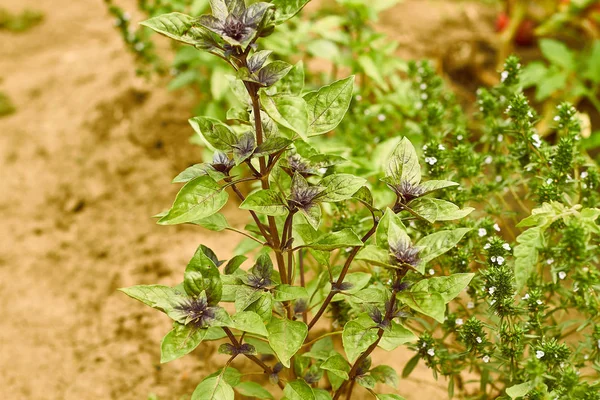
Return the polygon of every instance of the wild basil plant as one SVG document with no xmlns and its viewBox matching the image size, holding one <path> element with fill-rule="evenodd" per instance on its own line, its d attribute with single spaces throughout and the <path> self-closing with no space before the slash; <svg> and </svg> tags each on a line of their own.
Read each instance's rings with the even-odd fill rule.
<svg viewBox="0 0 600 400">
<path fill-rule="evenodd" d="M 230 356 L 222 369 L 204 377 L 191 397 L 195 399 L 234 399 L 234 393 L 262 398 L 315 399 L 338 399 L 343 394 L 349 399 L 358 384 L 380 399 L 402 399 L 398 394 L 375 394 L 376 382 L 397 386 L 398 376 L 390 366 L 372 365 L 370 355 L 378 348 L 388 352 L 419 339 L 407 326 L 408 319 L 445 322 L 446 304 L 465 290 L 475 274 L 461 273 L 431 278 L 424 275 L 438 257 L 454 248 L 472 228 L 437 229 L 436 221 L 460 220 L 474 210 L 439 198 L 445 190 L 457 190 L 457 182 L 423 179 L 417 151 L 406 137 L 399 141 L 379 178 L 387 185 L 392 202 L 382 205 L 374 203 L 367 180 L 355 174 L 337 172 L 347 162 L 344 158 L 314 149 L 310 144 L 313 137 L 335 130 L 349 108 L 354 86 L 353 75 L 312 91 L 305 92 L 301 65 L 293 66 L 278 60 L 270 60 L 271 51 L 260 47 L 261 39 L 272 34 L 278 26 L 294 16 L 306 2 L 280 0 L 246 6 L 242 0 L 212 0 L 212 14 L 194 18 L 177 12 L 152 18 L 143 24 L 171 38 L 223 59 L 231 68 L 233 91 L 244 106 L 227 111 L 227 122 L 208 117 L 191 118 L 191 126 L 215 152 L 212 161 L 193 165 L 174 179 L 184 184 L 170 209 L 159 215 L 159 224 L 168 225 L 190 223 L 215 231 L 232 230 L 254 244 L 250 259 L 241 254 L 223 261 L 210 249 L 200 244 L 185 270 L 180 286 L 144 285 L 121 289 L 128 295 L 170 316 L 174 326 L 161 343 L 161 362 L 169 362 L 190 353 L 204 341 L 220 340 L 219 352 Z M 241 381 L 239 372 L 233 366 L 240 357 L 253 361 L 282 392 L 271 395 L 264 387 L 249 380 Z M 238 198 L 239 208 L 248 212 L 251 222 L 242 229 L 231 226 L 220 212 L 231 196 Z M 359 217 L 351 225 L 334 210 L 341 205 Z M 333 316 L 338 323 L 342 314 L 353 317 L 342 324 L 325 325 L 323 317 Z M 331 338 L 341 336 L 343 351 L 337 351 Z M 432 357 L 435 349 L 422 347 Z M 419 228 L 414 222 L 419 221 L 428 228 Z"/>
</svg>

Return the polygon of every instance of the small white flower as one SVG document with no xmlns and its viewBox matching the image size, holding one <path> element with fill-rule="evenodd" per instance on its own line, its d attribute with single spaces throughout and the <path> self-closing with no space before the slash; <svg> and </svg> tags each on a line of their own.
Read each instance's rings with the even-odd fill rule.
<svg viewBox="0 0 600 400">
<path fill-rule="evenodd" d="M 546 261 L 548 265 L 550 265 L 554 263 L 554 259 L 552 258 L 551 258 Z"/>
<path fill-rule="evenodd" d="M 582 267 L 582 271 L 585 273 L 589 272 L 589 268 L 588 267 L 584 267 L 583 269 Z"/>
<path fill-rule="evenodd" d="M 537 148 L 539 148 L 541 145 L 542 144 L 540 138 L 538 134 L 533 134 L 531 137 L 531 138 L 533 141 L 533 145 Z"/>
<path fill-rule="evenodd" d="M 470 309 L 476 308 L 475 307 L 475 306 L 473 302 L 468 302 L 467 304 L 467 308 Z"/>
<path fill-rule="evenodd" d="M 543 351 L 539 350 L 537 351 L 536 352 L 536 358 L 540 359 L 544 357 L 545 353 Z"/>
<path fill-rule="evenodd" d="M 522 300 L 526 300 L 530 298 L 530 296 L 527 292 L 522 298 Z"/>
<path fill-rule="evenodd" d="M 478 231 L 478 235 L 479 237 L 483 237 L 487 235 L 487 232 L 485 228 L 479 228 Z"/>
<path fill-rule="evenodd" d="M 433 165 L 437 163 L 437 158 L 433 157 L 426 157 L 425 160 L 425 162 L 429 164 L 429 165 Z"/>
<path fill-rule="evenodd" d="M 430 275 L 434 275 L 435 274 L 435 270 L 433 269 L 429 269 L 429 271 L 428 271 Z"/>
<path fill-rule="evenodd" d="M 496 301 L 494 298 L 490 303 L 490 305 L 494 305 L 496 302 Z"/>
<path fill-rule="evenodd" d="M 584 179 L 588 176 L 588 172 L 587 171 L 583 171 L 580 175 L 581 180 L 582 179 Z"/>
<path fill-rule="evenodd" d="M 428 86 L 424 83 L 423 82 L 420 86 L 421 91 L 422 90 L 425 90 L 427 87 Z"/>
<path fill-rule="evenodd" d="M 457 137 L 457 140 L 461 141 L 462 139 L 463 141 L 463 135 L 459 134 Z"/>
<path fill-rule="evenodd" d="M 477 343 L 481 344 L 483 342 L 481 338 L 482 337 L 476 337 L 476 339 Z"/>
<path fill-rule="evenodd" d="M 541 305 L 544 303 L 540 300 L 538 300 L 537 299 L 536 304 Z"/>
<path fill-rule="evenodd" d="M 558 274 L 559 279 L 563 280 L 565 279 L 567 275 L 566 272 L 562 271 L 561 270 Z"/>
<path fill-rule="evenodd" d="M 364 98 L 360 95 L 356 95 L 355 98 L 357 101 L 360 101 Z"/>
<path fill-rule="evenodd" d="M 509 244 L 507 243 L 505 243 L 501 246 L 507 251 L 511 251 L 511 248 Z"/>
<path fill-rule="evenodd" d="M 500 133 L 497 137 L 497 141 L 500 142 L 504 141 L 503 140 L 503 135 L 501 134 Z"/>
<path fill-rule="evenodd" d="M 386 120 L 386 116 L 383 114 L 379 114 L 377 117 L 377 119 L 381 122 L 385 121 Z"/>
<path fill-rule="evenodd" d="M 324 174 L 327 172 L 327 168 L 321 168 L 317 171 L 319 171 L 319 173 Z"/>
<path fill-rule="evenodd" d="M 557 122 L 560 121 L 560 117 L 558 116 L 556 116 L 552 119 Z"/>
<path fill-rule="evenodd" d="M 490 243 L 486 243 L 483 248 L 486 250 L 488 250 L 491 246 L 491 244 Z"/>
<path fill-rule="evenodd" d="M 144 43 L 140 42 L 138 42 L 134 47 L 136 51 L 140 52 L 141 51 L 145 48 L 145 47 Z"/>
<path fill-rule="evenodd" d="M 496 287 L 492 286 L 494 287 L 490 287 L 488 290 L 488 292 L 491 296 L 496 290 Z"/>
<path fill-rule="evenodd" d="M 422 148 L 424 151 L 428 149 L 428 146 L 427 145 L 423 145 Z"/>
<path fill-rule="evenodd" d="M 493 228 L 498 232 L 502 231 L 501 230 L 501 229 L 497 223 L 495 224 L 494 224 Z"/>
<path fill-rule="evenodd" d="M 531 110 L 527 112 L 527 116 L 530 118 L 533 118 L 533 114 L 532 114 Z"/>
<path fill-rule="evenodd" d="M 508 78 L 509 74 L 509 72 L 507 71 L 502 71 L 501 74 L 501 82 L 503 82 Z"/>
<path fill-rule="evenodd" d="M 584 360 L 588 360 L 589 359 L 589 355 L 585 354 L 587 355 L 584 355 Z"/>
<path fill-rule="evenodd" d="M 349 247 L 345 248 L 345 251 L 348 252 L 352 251 L 352 247 Z"/>
<path fill-rule="evenodd" d="M 496 260 L 498 264 L 498 265 L 502 265 L 503 264 L 505 260 L 502 256 L 498 256 Z"/>
<path fill-rule="evenodd" d="M 455 322 L 456 325 L 460 326 L 464 324 L 464 322 L 462 318 L 457 318 Z M 600 346 L 600 339 L 599 341 L 599 348 Z"/>
<path fill-rule="evenodd" d="M 129 13 L 127 12 L 125 12 L 122 17 L 123 19 L 123 20 L 127 21 L 130 20 L 131 17 Z"/>
<path fill-rule="evenodd" d="M 492 263 L 495 263 L 497 259 L 497 258 L 496 256 L 492 256 L 490 259 Z"/>
<path fill-rule="evenodd" d="M 549 185 L 553 183 L 553 179 L 552 178 L 549 178 L 546 180 L 546 184 Z"/>
<path fill-rule="evenodd" d="M 496 175 L 495 181 L 498 182 L 498 183 L 502 181 L 502 176 L 498 175 L 497 177 Z"/>
<path fill-rule="evenodd" d="M 588 185 L 587 184 L 583 184 L 582 187 L 585 189 L 587 189 Z"/>
<path fill-rule="evenodd" d="M 597 341 L 597 346 L 600 350 L 600 339 L 598 340 Z M 458 320 L 457 321 L 458 323 Z"/>
<path fill-rule="evenodd" d="M 486 355 L 482 357 L 483 362 L 485 363 L 489 363 L 490 361 L 490 357 L 487 355 Z"/>
<path fill-rule="evenodd" d="M 439 144 L 438 146 L 438 150 L 442 151 L 447 149 L 445 147 L 443 144 Z"/>
<path fill-rule="evenodd" d="M 432 348 L 431 348 L 427 350 L 427 354 L 432 357 L 435 355 L 435 350 Z"/>
<path fill-rule="evenodd" d="M 492 156 L 488 156 L 484 159 L 484 163 L 487 164 L 491 164 L 493 160 L 493 157 Z"/>
<path fill-rule="evenodd" d="M 429 97 L 428 96 L 426 93 L 422 93 L 420 97 L 421 97 L 421 99 L 425 100 Z"/>
</svg>

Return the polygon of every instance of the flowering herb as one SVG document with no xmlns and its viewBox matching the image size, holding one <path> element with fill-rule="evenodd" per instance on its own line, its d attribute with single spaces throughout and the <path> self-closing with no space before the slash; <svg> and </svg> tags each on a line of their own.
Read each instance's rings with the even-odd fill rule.
<svg viewBox="0 0 600 400">
<path fill-rule="evenodd" d="M 404 86 L 411 101 L 398 111 L 408 120 L 399 134 L 393 125 L 373 143 L 341 151 L 331 144 L 338 140 L 356 141 L 352 133 L 375 119 L 384 126 L 394 118 L 394 102 L 381 107 L 371 101 L 378 98 L 352 76 L 305 89 L 303 65 L 274 60 L 265 37 L 285 32 L 285 22 L 299 12 L 306 2 L 279 0 L 247 6 L 241 0 L 211 0 L 212 14 L 197 18 L 178 12 L 155 17 L 143 23 L 161 34 L 225 61 L 230 69 L 232 91 L 239 101 L 224 120 L 199 115 L 189 122 L 205 146 L 215 152 L 212 161 L 191 166 L 174 180 L 183 184 L 170 209 L 158 215 L 160 225 L 190 224 L 210 230 L 236 232 L 242 239 L 233 258 L 221 261 L 214 252 L 201 244 L 185 269 L 181 286 L 142 285 L 121 289 L 125 294 L 165 313 L 175 324 L 161 344 L 161 361 L 170 362 L 193 351 L 204 342 L 217 341 L 220 353 L 230 356 L 221 371 L 203 378 L 191 399 L 233 399 L 236 392 L 244 396 L 309 400 L 349 398 L 369 392 L 379 399 L 399 399 L 405 391 L 394 368 L 373 364 L 371 354 L 405 346 L 416 352 L 401 373 L 408 377 L 419 361 L 447 379 L 450 398 L 459 390 L 464 398 L 594 398 L 599 388 L 598 379 L 577 373 L 599 361 L 600 324 L 596 291 L 600 283 L 598 244 L 600 236 L 596 164 L 579 148 L 577 112 L 566 103 L 557 108 L 556 143 L 537 132 L 537 117 L 520 85 L 520 61 L 508 57 L 499 86 L 478 92 L 478 128 L 474 129 L 429 62 L 411 62 Z M 264 371 L 260 391 L 249 378 L 231 379 L 226 372 L 242 366 L 243 357 Z M 235 200 L 249 216 L 246 226 L 232 226 L 221 209 Z M 476 393 L 463 384 L 466 370 L 478 375 Z M 373 82 L 382 87 L 389 85 L 381 76 Z"/>
</svg>

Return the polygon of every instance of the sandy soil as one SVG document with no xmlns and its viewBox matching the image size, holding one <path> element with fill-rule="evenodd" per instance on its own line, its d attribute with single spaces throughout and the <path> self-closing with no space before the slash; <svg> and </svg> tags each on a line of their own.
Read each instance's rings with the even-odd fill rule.
<svg viewBox="0 0 600 400">
<path fill-rule="evenodd" d="M 199 243 L 204 243 L 226 259 L 237 239 L 188 227 L 160 227 L 149 217 L 169 206 L 178 188 L 167 184 L 178 171 L 199 160 L 199 149 L 187 143 L 191 132 L 186 121 L 194 99 L 166 92 L 160 85 L 151 86 L 135 77 L 132 59 L 125 50 L 100 0 L 0 0 L 0 5 L 16 12 L 27 7 L 45 12 L 45 23 L 21 35 L 0 32 L 0 89 L 5 90 L 19 108 L 17 114 L 0 120 L 0 209 L 2 220 L 0 227 L 0 398 L 13 400 L 144 399 L 154 392 L 162 399 L 185 399 L 204 376 L 223 363 L 219 357 L 208 359 L 215 346 L 203 346 L 191 356 L 165 365 L 159 365 L 159 342 L 171 326 L 167 318 L 115 291 L 119 287 L 142 283 L 177 284 L 184 267 Z M 452 13 L 436 20 L 416 6 L 417 1 L 407 1 L 393 14 L 407 22 L 407 29 L 417 30 L 416 39 L 437 33 L 448 15 L 460 15 L 462 9 L 449 7 Z M 446 399 L 445 382 L 435 383 L 424 366 L 402 383 L 399 392 L 408 399 Z M 404 37 L 403 55 L 428 55 L 436 51 Z M 374 358 L 401 367 L 413 355 L 407 351 L 399 351 L 392 356 L 380 353 Z M 414 22 L 413 8 L 428 24 Z M 233 209 L 234 221 L 243 224 L 244 218 Z M 383 22 L 398 26 L 390 13 Z"/>
</svg>

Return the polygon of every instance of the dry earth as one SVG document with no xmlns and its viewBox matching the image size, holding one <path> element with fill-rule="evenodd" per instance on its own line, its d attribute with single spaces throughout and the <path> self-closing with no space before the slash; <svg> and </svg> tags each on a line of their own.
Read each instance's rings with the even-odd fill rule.
<svg viewBox="0 0 600 400">
<path fill-rule="evenodd" d="M 149 216 L 169 206 L 178 188 L 167 184 L 178 171 L 199 160 L 199 148 L 187 143 L 191 132 L 186 122 L 193 102 L 183 94 L 173 95 L 158 85 L 152 86 L 134 76 L 134 66 L 100 0 L 0 0 L 0 5 L 16 12 L 28 7 L 45 13 L 44 23 L 23 34 L 0 33 L 0 86 L 17 104 L 18 113 L 0 120 L 0 210 L 2 218 L 0 229 L 0 398 L 14 400 L 146 399 L 153 392 L 162 400 L 186 398 L 205 375 L 223 363 L 220 357 L 209 358 L 215 347 L 203 345 L 189 357 L 164 365 L 159 364 L 159 341 L 170 328 L 168 319 L 119 293 L 116 288 L 141 283 L 178 284 L 183 268 L 199 243 L 207 244 L 224 259 L 232 252 L 235 239 L 225 234 L 210 234 L 190 227 L 158 227 Z M 401 35 L 404 56 L 432 55 L 448 42 L 427 47 L 442 32 L 448 18 L 463 18 L 463 3 L 454 6 L 452 1 L 407 1 L 383 19 L 389 33 L 402 20 L 414 36 Z M 423 366 L 401 384 L 400 393 L 408 399 L 446 399 L 445 382 L 434 382 L 429 371 Z M 413 354 L 400 350 L 392 355 L 378 354 L 375 358 L 401 368 Z M 426 11 L 427 7 L 438 7 L 443 2 L 443 17 Z M 454 27 L 466 34 L 475 30 L 455 22 Z M 235 223 L 244 224 L 245 218 L 232 209 Z M 355 398 L 362 398 L 364 393 L 357 391 Z"/>
</svg>

